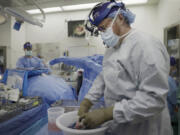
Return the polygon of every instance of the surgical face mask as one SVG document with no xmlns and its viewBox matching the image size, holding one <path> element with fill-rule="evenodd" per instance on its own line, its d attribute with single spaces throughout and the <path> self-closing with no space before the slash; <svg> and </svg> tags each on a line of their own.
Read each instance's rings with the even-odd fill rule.
<svg viewBox="0 0 180 135">
<path fill-rule="evenodd" d="M 31 50 L 27 51 L 29 50 L 25 50 L 25 56 L 32 56 L 32 51 Z"/>
<path fill-rule="evenodd" d="M 109 27 L 105 32 L 101 33 L 101 37 L 105 44 L 110 47 L 113 47 L 117 45 L 119 41 L 119 36 L 118 36 L 115 34 L 114 33 L 112 29 L 112 27 Z"/>
<path fill-rule="evenodd" d="M 118 15 L 120 10 L 118 10 L 116 15 L 113 20 L 110 26 L 110 27 L 107 28 L 106 31 L 101 33 L 101 37 L 105 44 L 110 47 L 114 47 L 114 46 L 118 45 L 118 44 L 120 40 L 121 39 L 127 35 L 129 34 L 129 32 L 121 36 L 119 36 L 115 34 L 114 35 L 113 29 L 114 28 L 112 28 L 115 21 L 117 17 L 117 15 Z"/>
<path fill-rule="evenodd" d="M 177 70 L 173 70 L 171 73 L 171 76 L 175 76 L 177 74 Z"/>
</svg>

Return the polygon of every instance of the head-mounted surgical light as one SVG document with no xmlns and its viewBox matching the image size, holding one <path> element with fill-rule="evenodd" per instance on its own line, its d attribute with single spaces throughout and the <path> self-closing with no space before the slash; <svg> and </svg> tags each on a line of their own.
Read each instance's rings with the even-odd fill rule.
<svg viewBox="0 0 180 135">
<path fill-rule="evenodd" d="M 91 31 L 91 35 L 97 36 L 99 32 L 98 28 L 97 28 L 100 23 L 111 13 L 120 8 L 126 10 L 124 3 L 120 2 L 121 3 L 118 3 L 113 0 L 109 2 L 106 2 L 100 3 L 95 6 L 94 7 L 90 12 L 86 21 L 85 22 L 85 27 L 90 33 Z"/>
</svg>

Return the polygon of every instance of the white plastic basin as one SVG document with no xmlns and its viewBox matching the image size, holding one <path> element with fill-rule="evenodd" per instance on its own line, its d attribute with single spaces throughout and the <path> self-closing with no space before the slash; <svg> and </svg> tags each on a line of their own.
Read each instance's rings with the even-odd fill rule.
<svg viewBox="0 0 180 135">
<path fill-rule="evenodd" d="M 80 130 L 68 128 L 71 125 L 77 121 L 78 121 L 78 118 L 77 111 L 75 111 L 71 112 L 65 113 L 60 116 L 56 119 L 56 126 L 62 130 L 64 134 L 65 135 L 104 135 L 106 130 L 107 130 L 108 127 L 107 126 L 103 126 L 99 128 L 86 130 Z"/>
</svg>

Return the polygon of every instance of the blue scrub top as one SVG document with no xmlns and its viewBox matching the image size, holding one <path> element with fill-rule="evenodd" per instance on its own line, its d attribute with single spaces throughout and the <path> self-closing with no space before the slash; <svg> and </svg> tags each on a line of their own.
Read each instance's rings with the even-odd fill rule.
<svg viewBox="0 0 180 135">
<path fill-rule="evenodd" d="M 168 78 L 169 88 L 169 90 L 167 98 L 169 111 L 172 119 L 173 115 L 174 117 L 174 110 L 175 106 L 177 103 L 177 99 L 176 95 L 178 88 L 176 84 L 176 82 L 170 75 Z"/>
<path fill-rule="evenodd" d="M 25 69 L 23 68 L 28 69 L 37 69 L 46 68 L 46 67 L 42 60 L 37 57 L 32 56 L 32 58 L 29 58 L 24 56 L 20 58 L 19 59 L 16 64 L 16 68 Z"/>
</svg>

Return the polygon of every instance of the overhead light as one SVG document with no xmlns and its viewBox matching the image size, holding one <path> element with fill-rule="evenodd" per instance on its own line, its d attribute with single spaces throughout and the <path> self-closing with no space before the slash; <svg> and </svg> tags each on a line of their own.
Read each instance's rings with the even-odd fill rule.
<svg viewBox="0 0 180 135">
<path fill-rule="evenodd" d="M 16 21 L 14 27 L 16 30 L 19 30 L 21 25 L 23 22 L 27 22 L 33 25 L 37 25 L 38 26 L 43 27 L 43 26 L 42 22 L 38 19 L 34 18 L 29 14 L 23 10 L 18 8 L 12 7 L 6 7 L 5 9 L 4 7 L 4 12 L 10 15 L 11 16 L 15 17 Z"/>
<path fill-rule="evenodd" d="M 33 10 L 29 10 L 25 11 L 28 12 L 30 14 L 40 14 L 41 13 L 39 9 L 31 9 Z"/>
<path fill-rule="evenodd" d="M 63 10 L 59 7 L 52 7 L 50 8 L 43 8 L 43 11 L 46 13 L 55 12 L 59 12 Z M 41 13 L 39 9 L 33 9 L 31 10 L 27 10 L 28 13 L 33 14 L 40 14 Z"/>
<path fill-rule="evenodd" d="M 65 11 L 76 10 L 89 9 L 93 7 L 97 4 L 99 3 L 87 3 L 89 4 L 85 4 L 73 5 L 64 6 L 61 8 Z"/>
<path fill-rule="evenodd" d="M 144 4 L 148 2 L 148 0 L 123 0 L 121 1 L 127 5 L 133 5 L 140 4 Z M 119 0 L 119 1 L 120 1 L 121 0 Z"/>
<path fill-rule="evenodd" d="M 72 5 L 62 6 L 62 10 L 66 11 L 77 10 L 88 9 L 92 8 L 100 2 L 96 2 L 98 3 L 92 3 L 84 4 Z M 119 0 L 117 1 L 122 1 L 123 2 L 127 5 L 143 4 L 144 4 L 148 2 L 148 0 Z"/>
<path fill-rule="evenodd" d="M 54 12 L 67 11 L 77 10 L 90 9 L 94 7 L 94 6 L 98 4 L 98 2 L 96 3 L 92 3 L 82 4 L 74 5 L 70 5 L 59 7 L 43 8 L 43 11 L 46 13 Z M 144 4 L 148 2 L 148 0 L 116 0 L 120 2 L 121 1 L 125 3 L 127 5 L 133 5 L 140 4 Z M 41 13 L 39 9 L 33 9 L 32 10 L 28 10 L 26 11 L 30 14 L 39 14 Z"/>
<path fill-rule="evenodd" d="M 63 10 L 59 7 L 53 7 L 49 8 L 44 8 L 43 10 L 45 13 L 56 12 L 62 11 Z"/>
</svg>

